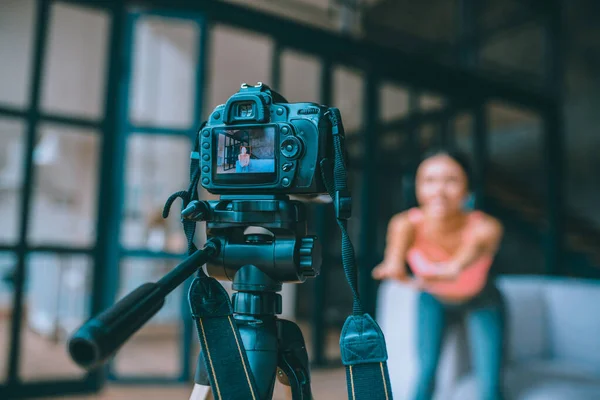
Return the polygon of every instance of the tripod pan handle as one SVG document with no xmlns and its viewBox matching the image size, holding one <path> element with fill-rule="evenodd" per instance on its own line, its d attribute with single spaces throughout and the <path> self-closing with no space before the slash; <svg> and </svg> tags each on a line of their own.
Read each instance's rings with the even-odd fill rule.
<svg viewBox="0 0 600 400">
<path fill-rule="evenodd" d="M 113 306 L 87 322 L 71 337 L 68 343 L 68 350 L 73 360 L 80 366 L 86 369 L 92 369 L 102 364 L 116 352 L 130 336 L 139 329 L 162 308 L 165 298 L 156 283 L 144 283 Z"/>
</svg>

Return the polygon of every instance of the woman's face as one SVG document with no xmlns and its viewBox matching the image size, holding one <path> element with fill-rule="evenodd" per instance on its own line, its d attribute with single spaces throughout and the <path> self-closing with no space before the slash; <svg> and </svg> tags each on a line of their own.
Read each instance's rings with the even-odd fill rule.
<svg viewBox="0 0 600 400">
<path fill-rule="evenodd" d="M 247 151 L 245 147 L 242 147 L 241 149 L 241 153 L 244 154 L 246 154 Z"/>
<path fill-rule="evenodd" d="M 427 159 L 421 163 L 417 171 L 416 184 L 416 191 L 417 199 L 421 206 L 428 215 L 439 218 L 446 217 L 455 214 L 461 210 L 467 194 L 467 177 L 462 167 L 452 158 L 446 155 L 437 155 Z"/>
</svg>

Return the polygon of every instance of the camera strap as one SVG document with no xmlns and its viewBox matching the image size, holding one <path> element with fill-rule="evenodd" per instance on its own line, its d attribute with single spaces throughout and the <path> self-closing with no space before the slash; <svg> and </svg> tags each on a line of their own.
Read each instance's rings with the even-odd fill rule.
<svg viewBox="0 0 600 400">
<path fill-rule="evenodd" d="M 387 365 L 387 353 L 384 335 L 377 323 L 368 313 L 364 313 L 357 287 L 357 272 L 354 249 L 347 230 L 347 222 L 351 214 L 351 198 L 347 183 L 347 172 L 344 147 L 345 134 L 339 109 L 332 107 L 326 113 L 332 125 L 334 156 L 333 166 L 328 158 L 321 160 L 321 173 L 328 192 L 333 201 L 338 225 L 341 231 L 343 268 L 353 296 L 353 314 L 346 319 L 340 337 L 340 345 L 342 362 L 346 368 L 346 373 L 348 396 L 350 400 L 376 399 L 392 399 L 391 387 Z"/>
</svg>

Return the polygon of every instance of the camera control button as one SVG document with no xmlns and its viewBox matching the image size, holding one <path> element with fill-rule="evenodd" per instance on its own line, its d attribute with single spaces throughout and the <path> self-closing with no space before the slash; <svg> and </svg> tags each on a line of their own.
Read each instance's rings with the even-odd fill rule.
<svg viewBox="0 0 600 400">
<path fill-rule="evenodd" d="M 209 161 L 210 159 L 210 155 L 208 153 L 204 153 L 202 157 L 204 161 Z"/>
<path fill-rule="evenodd" d="M 288 187 L 290 185 L 290 181 L 289 178 L 285 177 L 281 180 L 281 182 L 284 187 Z"/>
<path fill-rule="evenodd" d="M 289 128 L 287 126 L 283 126 L 281 129 L 281 132 L 285 135 L 287 135 L 289 132 Z"/>
<path fill-rule="evenodd" d="M 210 131 L 209 130 L 206 130 L 202 131 L 202 136 L 207 137 L 211 136 L 210 135 Z"/>
<path fill-rule="evenodd" d="M 210 183 L 210 180 L 207 178 L 203 178 L 202 181 L 203 184 L 206 185 Z"/>
<path fill-rule="evenodd" d="M 208 166 L 203 166 L 202 169 L 202 171 L 206 173 L 210 171 L 210 167 Z"/>
<path fill-rule="evenodd" d="M 208 142 L 203 142 L 202 146 L 205 150 L 206 149 L 210 148 L 210 143 Z"/>
<path fill-rule="evenodd" d="M 288 172 L 292 169 L 293 165 L 294 164 L 287 162 L 289 163 L 285 163 L 282 165 L 282 169 L 284 172 Z"/>
<path fill-rule="evenodd" d="M 290 136 L 283 141 L 281 145 L 281 154 L 287 158 L 296 158 L 300 156 L 302 152 L 302 142 L 297 138 L 293 136 Z"/>
</svg>

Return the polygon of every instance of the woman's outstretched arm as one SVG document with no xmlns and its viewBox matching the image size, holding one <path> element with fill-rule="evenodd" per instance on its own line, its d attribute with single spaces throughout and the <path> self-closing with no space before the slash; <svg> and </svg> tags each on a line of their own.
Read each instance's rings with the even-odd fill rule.
<svg viewBox="0 0 600 400">
<path fill-rule="evenodd" d="M 487 255 L 494 256 L 498 249 L 503 233 L 503 225 L 495 218 L 487 215 L 480 220 L 474 228 L 473 233 L 456 254 L 454 258 L 449 262 L 453 267 L 459 271 L 467 268 L 481 257 Z"/>
<path fill-rule="evenodd" d="M 485 215 L 482 219 L 478 221 L 471 234 L 458 250 L 452 259 L 444 263 L 446 267 L 440 269 L 436 272 L 423 278 L 427 280 L 435 280 L 440 279 L 444 280 L 456 278 L 462 271 L 468 268 L 472 265 L 480 258 L 487 255 L 494 256 L 497 251 L 503 235 L 503 227 L 500 221 L 490 215 Z"/>
<path fill-rule="evenodd" d="M 406 257 L 408 250 L 412 244 L 414 239 L 414 228 L 411 221 L 409 220 L 407 211 L 394 215 L 388 224 L 388 228 L 386 238 L 386 244 L 383 261 L 371 272 L 374 279 L 387 279 L 389 278 L 403 280 L 408 280 L 408 275 L 406 269 Z"/>
</svg>

